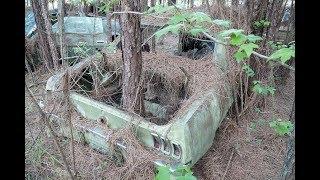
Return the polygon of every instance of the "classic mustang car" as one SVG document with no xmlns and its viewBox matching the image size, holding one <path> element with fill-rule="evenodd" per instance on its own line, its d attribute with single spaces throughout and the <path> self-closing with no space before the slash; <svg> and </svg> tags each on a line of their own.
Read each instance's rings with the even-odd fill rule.
<svg viewBox="0 0 320 180">
<path fill-rule="evenodd" d="M 173 169 L 178 166 L 184 165 L 193 166 L 207 151 L 211 147 L 213 143 L 216 131 L 225 117 L 233 101 L 229 82 L 225 81 L 221 90 L 221 86 L 211 87 L 200 94 L 196 98 L 188 99 L 189 103 L 178 111 L 166 124 L 161 125 L 151 122 L 140 116 L 126 112 L 116 107 L 93 99 L 75 92 L 70 93 L 70 99 L 75 108 L 82 117 L 84 117 L 86 122 L 93 122 L 100 125 L 89 128 L 85 128 L 85 123 L 78 126 L 81 130 L 77 131 L 74 135 L 77 140 L 86 142 L 92 147 L 104 153 L 111 154 L 115 153 L 111 151 L 108 139 L 108 134 L 104 134 L 103 126 L 113 129 L 119 129 L 124 127 L 131 123 L 133 124 L 136 130 L 136 136 L 145 146 L 166 156 L 170 159 L 169 165 Z M 213 58 L 212 62 L 217 66 L 216 70 L 222 76 L 228 67 L 225 58 L 225 49 L 224 45 L 217 44 L 213 53 Z M 146 100 L 145 105 L 146 109 L 155 116 L 160 117 L 165 113 L 166 109 L 160 105 Z M 65 128 L 61 128 L 61 133 L 66 136 L 70 135 L 67 124 Z M 119 142 L 118 145 L 122 151 L 126 151 L 126 145 Z M 160 165 L 164 164 L 160 159 L 154 163 Z M 58 116 L 53 116 L 53 119 L 61 120 Z"/>
</svg>

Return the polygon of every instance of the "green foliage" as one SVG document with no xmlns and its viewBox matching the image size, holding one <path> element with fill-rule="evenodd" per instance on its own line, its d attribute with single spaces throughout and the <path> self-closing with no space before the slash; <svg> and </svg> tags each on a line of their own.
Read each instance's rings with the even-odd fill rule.
<svg viewBox="0 0 320 180">
<path fill-rule="evenodd" d="M 245 64 L 244 66 L 243 64 L 242 70 L 244 70 L 247 75 L 247 76 L 252 77 L 256 74 L 255 73 L 251 68 L 249 65 Z"/>
<path fill-rule="evenodd" d="M 292 121 L 283 121 L 280 119 L 276 119 L 278 120 L 273 120 L 273 121 L 269 123 L 269 126 L 273 129 L 274 129 L 277 134 L 281 136 L 286 135 L 284 134 L 290 135 L 294 128 L 294 125 L 290 122 Z"/>
<path fill-rule="evenodd" d="M 233 34 L 237 36 L 240 34 L 241 34 L 245 31 L 241 29 L 228 29 L 230 30 L 225 30 L 219 33 L 220 36 L 225 37 L 226 37 Z"/>
<path fill-rule="evenodd" d="M 103 12 L 108 13 L 114 5 L 115 5 L 120 1 L 118 0 L 109 0 L 107 1 L 102 1 L 98 8 L 99 10 L 99 12 Z"/>
<path fill-rule="evenodd" d="M 183 14 L 178 14 L 171 17 L 168 22 L 169 25 L 173 25 L 183 22 L 185 22 L 188 18 L 189 17 L 187 13 L 186 15 L 185 13 Z"/>
<path fill-rule="evenodd" d="M 192 36 L 197 36 L 201 33 L 204 32 L 208 32 L 208 30 L 203 28 L 199 26 L 198 26 L 194 28 L 193 28 L 188 31 Z"/>
<path fill-rule="evenodd" d="M 240 51 L 242 50 L 247 54 L 247 58 L 248 57 L 252 54 L 253 50 L 259 47 L 259 46 L 253 43 L 248 43 L 246 44 L 242 44 L 239 49 Z"/>
<path fill-rule="evenodd" d="M 262 85 L 260 81 L 253 81 L 254 86 L 253 86 L 252 90 L 254 90 L 252 91 L 258 94 L 264 95 L 268 95 L 269 94 L 274 95 L 274 93 L 276 89 L 274 87 L 265 85 Z"/>
<path fill-rule="evenodd" d="M 249 34 L 247 37 L 248 41 L 254 43 L 257 41 L 261 41 L 263 39 L 259 36 L 253 35 L 254 34 Z"/>
<path fill-rule="evenodd" d="M 236 46 L 238 46 L 244 43 L 247 39 L 247 37 L 243 34 L 233 34 L 235 33 L 231 34 L 230 44 Z"/>
<path fill-rule="evenodd" d="M 254 23 L 254 27 L 258 28 L 262 28 L 270 26 L 270 22 L 265 20 L 261 20 L 259 21 L 255 21 Z"/>
<path fill-rule="evenodd" d="M 186 166 L 182 166 L 177 168 L 174 172 L 170 172 L 169 167 L 167 166 L 160 166 L 157 168 L 157 172 L 155 178 L 157 180 L 168 180 L 172 179 L 181 180 L 194 180 L 198 179 L 194 176 L 193 177 L 193 173 L 190 168 L 191 167 Z"/>
<path fill-rule="evenodd" d="M 150 8 L 146 11 L 146 14 L 156 13 L 159 14 L 170 12 L 172 12 L 175 8 L 174 6 L 162 5 L 158 4 Z"/>
<path fill-rule="evenodd" d="M 229 28 L 231 24 L 231 22 L 227 20 L 224 20 L 216 19 L 211 22 L 217 25 L 225 28 Z"/>
<path fill-rule="evenodd" d="M 192 35 L 192 36 L 196 36 L 203 32 L 209 32 L 205 25 L 210 24 L 208 25 L 212 25 L 214 22 L 223 26 L 227 26 L 229 23 L 228 21 L 218 20 L 212 20 L 212 18 L 206 14 L 202 12 L 196 12 L 192 13 L 178 13 L 170 17 L 169 21 L 167 22 L 168 26 L 160 30 L 155 33 L 157 39 L 164 35 L 170 32 L 177 34 L 182 31 L 183 31 Z M 163 8 L 163 6 L 160 7 Z"/>
<path fill-rule="evenodd" d="M 269 58 L 269 60 L 280 60 L 280 62 L 284 64 L 289 60 L 292 58 L 290 57 L 295 57 L 295 51 L 293 47 L 288 47 L 290 48 L 282 48 L 274 52 Z"/>
<path fill-rule="evenodd" d="M 157 180 L 169 180 L 170 178 L 170 172 L 169 167 L 165 166 L 161 166 L 157 167 L 157 172 L 155 178 Z"/>
<path fill-rule="evenodd" d="M 238 50 L 234 55 L 235 58 L 238 63 L 239 63 L 250 56 L 255 48 L 259 48 L 257 47 L 259 46 L 253 43 L 246 43 L 248 44 L 244 44 L 240 45 L 240 46 Z M 253 71 L 252 68 L 251 70 Z M 250 74 L 252 74 L 251 72 Z"/>
<path fill-rule="evenodd" d="M 158 39 L 162 36 L 170 32 L 172 32 L 174 34 L 179 34 L 180 30 L 180 28 L 184 25 L 180 23 L 181 24 L 178 24 L 170 25 L 160 30 L 155 33 L 156 38 Z"/>
<path fill-rule="evenodd" d="M 270 45 L 270 47 L 274 50 L 278 50 L 282 48 L 286 48 L 289 47 L 281 42 L 277 42 L 275 43 L 274 41 L 270 41 L 266 44 Z"/>
<path fill-rule="evenodd" d="M 244 59 L 248 57 L 246 53 L 244 51 L 240 51 L 238 50 L 234 55 L 235 58 L 238 63 L 239 63 L 244 60 Z"/>
<path fill-rule="evenodd" d="M 189 19 L 190 17 L 189 21 L 193 22 L 197 22 L 195 23 L 200 24 L 204 22 L 213 23 L 212 19 L 211 18 L 211 17 L 206 14 L 202 12 L 193 12 L 195 13 L 191 13 Z"/>
</svg>

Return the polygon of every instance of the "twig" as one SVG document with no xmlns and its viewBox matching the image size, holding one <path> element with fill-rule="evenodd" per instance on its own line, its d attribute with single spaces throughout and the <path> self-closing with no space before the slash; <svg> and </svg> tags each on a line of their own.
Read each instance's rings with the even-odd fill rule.
<svg viewBox="0 0 320 180">
<path fill-rule="evenodd" d="M 74 180 L 74 176 L 73 176 L 69 167 L 67 163 L 67 161 L 64 153 L 63 152 L 61 147 L 58 141 L 57 136 L 53 130 L 49 122 L 49 120 L 48 118 L 35 99 L 32 94 L 30 90 L 27 85 L 26 83 L 25 86 L 27 89 L 28 93 L 31 98 L 33 103 L 34 103 L 38 110 L 41 116 L 41 120 L 42 119 L 49 130 L 59 151 L 65 166 L 66 166 L 68 172 L 72 180 Z"/>
<path fill-rule="evenodd" d="M 229 159 L 226 169 L 222 178 L 222 180 L 224 180 L 228 170 L 230 164 L 233 156 L 234 154 L 234 150 L 236 149 L 233 148 L 232 152 Z"/>
<path fill-rule="evenodd" d="M 117 14 L 134 14 L 143 15 L 144 13 L 132 11 L 124 11 L 120 12 L 114 12 L 110 15 Z"/>
</svg>

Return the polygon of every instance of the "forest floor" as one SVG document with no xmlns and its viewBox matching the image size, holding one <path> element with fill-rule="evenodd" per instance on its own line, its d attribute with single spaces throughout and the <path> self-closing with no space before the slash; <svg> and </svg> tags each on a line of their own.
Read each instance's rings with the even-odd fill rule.
<svg viewBox="0 0 320 180">
<path fill-rule="evenodd" d="M 214 143 L 207 153 L 199 160 L 193 168 L 194 173 L 198 179 L 228 179 L 232 180 L 243 179 L 253 179 L 257 180 L 268 179 L 278 179 L 281 173 L 286 152 L 288 136 L 277 136 L 269 126 L 269 122 L 274 118 L 289 119 L 290 114 L 293 103 L 295 86 L 294 81 L 294 73 L 291 73 L 289 78 L 286 84 L 278 88 L 273 99 L 269 99 L 265 108 L 261 109 L 255 109 L 249 108 L 247 112 L 238 121 L 238 125 L 234 119 L 226 118 L 221 125 L 216 133 Z M 25 148 L 25 173 L 26 179 L 68 179 L 68 174 L 64 167 L 59 153 L 55 147 L 52 138 L 48 138 L 46 131 L 37 111 L 26 92 L 25 107 Z M 105 156 L 80 143 L 75 143 L 76 166 L 80 179 L 108 179 L 110 173 L 115 167 L 112 161 Z M 25 81 L 36 98 L 38 102 L 48 103 L 48 97 L 44 92 L 46 80 L 52 75 L 41 68 L 32 74 L 26 74 Z M 157 51 L 163 51 L 174 55 L 173 51 L 177 46 L 177 38 L 173 36 L 169 36 L 163 40 L 163 44 L 157 44 Z M 71 165 L 70 144 L 68 139 L 60 138 L 59 141 L 67 157 L 67 160 Z"/>
</svg>

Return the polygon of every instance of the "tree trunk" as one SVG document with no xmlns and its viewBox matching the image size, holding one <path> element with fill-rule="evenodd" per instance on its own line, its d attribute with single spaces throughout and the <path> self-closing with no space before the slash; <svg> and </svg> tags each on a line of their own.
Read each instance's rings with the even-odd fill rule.
<svg viewBox="0 0 320 180">
<path fill-rule="evenodd" d="M 151 48 L 152 52 L 156 52 L 155 48 L 156 44 L 156 40 L 154 35 L 151 40 Z M 151 0 L 151 6 L 150 4 L 151 7 L 155 6 L 156 0 Z M 152 30 L 153 34 L 156 30 L 156 29 L 157 28 L 153 27 Z"/>
<path fill-rule="evenodd" d="M 144 99 L 144 95 L 142 92 L 143 88 L 142 65 L 141 43 L 142 37 L 141 38 L 140 19 L 140 15 L 127 13 L 120 16 L 122 29 L 123 30 L 122 37 L 122 45 L 123 67 L 123 84 L 122 88 L 123 98 L 123 107 L 125 110 L 143 115 L 144 113 L 144 105 L 143 101 Z M 140 0 L 121 0 L 121 11 L 131 11 L 140 12 Z"/>
<path fill-rule="evenodd" d="M 168 0 L 168 5 L 171 6 L 175 4 L 176 4 L 176 0 Z"/>
<path fill-rule="evenodd" d="M 106 25 L 107 37 L 107 43 L 113 42 L 112 41 L 112 30 L 111 26 L 112 14 L 109 12 L 108 11 L 106 15 L 107 21 Z"/>
<path fill-rule="evenodd" d="M 205 0 L 206 5 L 207 9 L 208 12 L 211 17 L 213 16 L 209 2 L 209 0 Z"/>
<path fill-rule="evenodd" d="M 60 54 L 62 62 L 62 65 L 63 67 L 67 65 L 66 64 L 64 58 L 68 57 L 67 56 L 67 53 L 65 43 L 65 37 L 64 33 L 65 31 L 64 26 L 65 8 L 65 0 L 59 0 L 59 5 L 58 3 L 59 10 L 58 21 L 59 25 L 60 43 Z"/>
<path fill-rule="evenodd" d="M 55 71 L 56 70 L 58 70 L 58 62 L 59 58 L 58 57 L 58 53 L 53 37 L 51 26 L 52 26 L 49 20 L 48 14 L 49 16 L 48 8 L 47 4 L 48 6 L 47 0 L 41 0 L 40 3 L 42 16 L 44 21 L 45 27 L 45 31 L 47 36 L 47 40 L 49 45 L 50 52 L 52 59 Z"/>
<path fill-rule="evenodd" d="M 35 17 L 36 24 L 37 28 L 38 40 L 39 44 L 38 47 L 40 47 L 40 54 L 45 64 L 48 69 L 49 70 L 53 68 L 53 61 L 51 56 L 50 55 L 50 50 L 48 42 L 45 28 L 44 23 L 45 25 L 44 20 L 42 16 L 42 12 L 41 8 L 40 1 L 36 0 L 31 0 L 31 3 L 32 7 Z"/>
<path fill-rule="evenodd" d="M 141 0 L 141 2 L 142 12 L 143 12 L 147 11 L 148 7 L 148 0 Z"/>
</svg>

